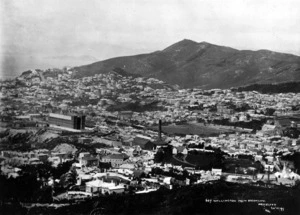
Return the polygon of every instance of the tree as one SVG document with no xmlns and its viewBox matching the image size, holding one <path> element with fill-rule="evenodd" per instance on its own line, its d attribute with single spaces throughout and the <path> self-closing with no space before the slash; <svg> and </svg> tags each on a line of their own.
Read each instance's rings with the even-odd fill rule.
<svg viewBox="0 0 300 215">
<path fill-rule="evenodd" d="M 271 116 L 273 115 L 276 110 L 272 108 L 266 108 L 265 113 L 266 115 Z"/>
<path fill-rule="evenodd" d="M 60 178 L 61 176 L 69 171 L 72 165 L 73 161 L 66 161 L 68 162 L 61 163 L 55 168 L 52 169 L 52 174 L 54 178 Z"/>
<path fill-rule="evenodd" d="M 60 180 L 60 184 L 64 187 L 63 188 L 67 189 L 71 186 L 75 184 L 77 180 L 77 173 L 75 169 L 76 168 L 71 168 L 71 170 L 65 174 L 61 176 Z"/>
<path fill-rule="evenodd" d="M 283 135 L 291 138 L 298 138 L 300 135 L 300 131 L 298 130 L 296 129 L 298 128 L 288 128 L 286 129 L 285 129 L 283 133 L 285 134 Z"/>
<path fill-rule="evenodd" d="M 177 155 L 177 159 L 178 158 L 181 160 L 183 160 L 184 155 L 182 153 L 178 153 Z"/>
<path fill-rule="evenodd" d="M 154 162 L 159 163 L 163 162 L 164 158 L 164 152 L 162 150 L 158 150 L 156 154 L 154 156 Z"/>
</svg>

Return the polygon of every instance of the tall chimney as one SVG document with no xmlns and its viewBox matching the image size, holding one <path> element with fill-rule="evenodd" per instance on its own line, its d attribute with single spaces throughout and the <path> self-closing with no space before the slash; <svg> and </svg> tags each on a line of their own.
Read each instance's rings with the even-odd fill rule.
<svg viewBox="0 0 300 215">
<path fill-rule="evenodd" d="M 270 166 L 268 166 L 268 184 L 270 180 Z"/>
<path fill-rule="evenodd" d="M 162 124 L 161 126 L 161 122 L 162 123 L 160 119 L 159 121 L 159 140 L 161 140 Z"/>
</svg>

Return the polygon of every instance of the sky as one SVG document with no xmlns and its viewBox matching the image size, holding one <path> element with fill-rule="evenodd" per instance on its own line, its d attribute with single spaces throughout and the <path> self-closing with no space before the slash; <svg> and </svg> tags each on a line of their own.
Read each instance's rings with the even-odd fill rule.
<svg viewBox="0 0 300 215">
<path fill-rule="evenodd" d="M 300 55 L 300 0 L 294 0 L 146 0 L 0 0 L 0 36 L 1 48 L 0 59 L 2 75 L 18 74 L 28 69 L 39 68 L 44 69 L 52 67 L 73 66 L 85 64 L 118 56 L 131 55 L 151 52 L 163 49 L 170 45 L 183 39 L 189 39 L 199 42 L 205 41 L 211 43 L 239 49 L 257 50 L 263 49 Z"/>
</svg>

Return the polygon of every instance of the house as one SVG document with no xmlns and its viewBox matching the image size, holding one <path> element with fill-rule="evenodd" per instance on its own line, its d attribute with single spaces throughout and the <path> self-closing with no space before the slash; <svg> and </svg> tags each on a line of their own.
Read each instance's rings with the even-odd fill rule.
<svg viewBox="0 0 300 215">
<path fill-rule="evenodd" d="M 56 166 L 61 163 L 62 163 L 62 159 L 60 157 L 56 156 L 52 156 L 48 158 L 48 160 L 51 164 L 52 162 L 52 166 Z"/>
<path fill-rule="evenodd" d="M 117 185 L 114 183 L 109 183 L 102 181 L 104 180 L 97 180 L 99 179 L 91 181 L 90 181 L 86 183 L 86 192 L 89 193 L 96 194 L 100 193 L 102 194 L 109 193 L 107 194 L 119 193 L 123 193 L 125 189 L 126 188 L 122 185 Z"/>
<path fill-rule="evenodd" d="M 176 154 L 180 153 L 186 155 L 188 154 L 188 152 L 187 148 L 183 146 L 178 146 L 180 147 L 174 147 L 172 150 L 172 154 Z"/>
<path fill-rule="evenodd" d="M 163 180 L 163 182 L 164 184 L 171 185 L 172 181 L 172 177 L 165 177 Z"/>
<path fill-rule="evenodd" d="M 83 157 L 87 157 L 90 156 L 90 153 L 88 152 L 83 152 L 79 153 L 79 156 L 78 157 L 80 161 Z"/>
<path fill-rule="evenodd" d="M 264 124 L 262 128 L 262 130 L 261 130 L 264 135 L 275 136 L 273 135 L 278 135 L 282 134 L 282 128 L 280 126 L 276 125 Z"/>
<path fill-rule="evenodd" d="M 42 162 L 37 158 L 31 158 L 28 160 L 30 165 L 41 164 Z"/>
<path fill-rule="evenodd" d="M 140 146 L 138 144 L 136 147 L 135 145 L 133 152 L 132 151 L 133 156 L 137 156 L 141 154 L 142 152 L 142 150 Z"/>
<path fill-rule="evenodd" d="M 292 171 L 286 167 L 285 163 L 283 168 L 282 171 L 277 172 L 276 171 L 275 176 L 277 180 L 280 184 L 289 185 L 294 185 L 296 181 L 300 179 L 300 175 L 297 174 Z"/>
<path fill-rule="evenodd" d="M 254 159 L 256 161 L 262 161 L 263 157 L 262 155 L 256 155 Z"/>
<path fill-rule="evenodd" d="M 68 159 L 69 158 L 69 154 L 65 152 L 52 152 L 51 155 L 57 157 L 59 157 L 63 163 L 66 159 Z"/>
<path fill-rule="evenodd" d="M 167 147 L 168 145 L 168 143 L 167 142 L 160 139 L 157 140 L 153 142 L 155 143 L 153 143 L 156 149 L 162 147 Z"/>
<path fill-rule="evenodd" d="M 132 143 L 132 146 L 139 146 L 144 150 L 152 150 L 154 149 L 154 145 L 152 141 L 150 139 L 139 136 L 135 137 L 135 138 Z"/>
<path fill-rule="evenodd" d="M 234 112 L 235 111 L 226 105 L 222 104 L 218 104 L 216 108 L 217 108 L 218 113 L 233 114 Z"/>
<path fill-rule="evenodd" d="M 248 144 L 244 142 L 240 142 L 242 143 L 239 143 L 239 148 L 242 149 L 246 149 L 247 145 Z"/>
<path fill-rule="evenodd" d="M 124 169 L 133 170 L 138 167 L 137 166 L 137 165 L 133 163 L 126 163 L 121 165 L 120 164 L 119 169 Z"/>
<path fill-rule="evenodd" d="M 126 159 L 128 159 L 128 156 L 127 155 L 122 153 L 123 154 L 114 154 L 108 155 L 102 158 L 101 161 L 105 163 L 111 163 L 111 166 L 114 167 L 118 167 L 123 164 Z"/>
<path fill-rule="evenodd" d="M 49 156 L 46 154 L 37 154 L 36 156 L 40 161 L 45 162 L 47 161 Z"/>
<path fill-rule="evenodd" d="M 222 169 L 216 169 L 212 168 L 211 174 L 213 175 L 220 176 L 222 175 Z"/>
<path fill-rule="evenodd" d="M 265 159 L 266 159 L 268 163 L 273 163 L 274 161 L 274 157 L 272 156 L 266 156 Z"/>
<path fill-rule="evenodd" d="M 270 144 L 264 144 L 263 147 L 266 151 L 271 152 L 273 151 L 274 147 Z"/>
<path fill-rule="evenodd" d="M 96 158 L 91 156 L 87 156 L 83 157 L 80 161 L 82 161 L 79 163 L 83 166 L 89 167 L 90 166 L 98 166 L 99 162 L 100 161 Z"/>
<path fill-rule="evenodd" d="M 266 164 L 265 166 L 264 164 L 264 170 L 267 172 L 273 172 L 274 170 L 274 165 L 270 164 Z"/>
<path fill-rule="evenodd" d="M 122 142 L 119 141 L 115 139 L 111 138 L 99 138 L 98 137 L 97 142 L 105 144 L 111 146 L 116 147 L 120 147 L 122 146 Z"/>
<path fill-rule="evenodd" d="M 78 139 L 78 142 L 82 144 L 88 144 L 92 142 L 92 138 L 82 137 Z"/>
<path fill-rule="evenodd" d="M 132 118 L 133 112 L 134 111 L 121 111 L 118 113 L 118 117 L 122 120 L 130 120 Z"/>
</svg>

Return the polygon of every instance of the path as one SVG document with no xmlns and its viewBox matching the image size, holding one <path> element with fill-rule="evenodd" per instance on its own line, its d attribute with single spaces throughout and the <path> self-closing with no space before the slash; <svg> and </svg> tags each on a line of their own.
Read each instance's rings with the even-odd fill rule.
<svg viewBox="0 0 300 215">
<path fill-rule="evenodd" d="M 172 155 L 174 159 L 182 163 L 184 163 L 195 167 L 196 165 L 190 163 L 185 160 L 185 158 L 184 156 L 184 160 L 182 160 L 178 159 L 175 155 Z"/>
</svg>

